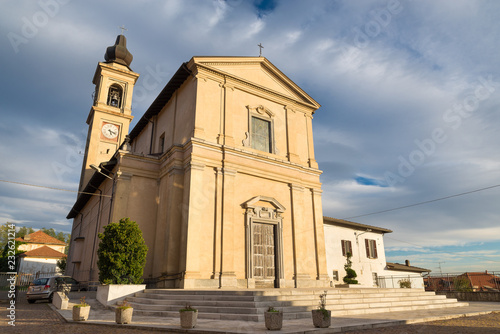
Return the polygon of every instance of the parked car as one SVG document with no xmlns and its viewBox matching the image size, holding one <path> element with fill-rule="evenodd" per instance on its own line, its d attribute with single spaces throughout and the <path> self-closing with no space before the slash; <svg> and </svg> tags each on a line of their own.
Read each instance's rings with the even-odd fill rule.
<svg viewBox="0 0 500 334">
<path fill-rule="evenodd" d="M 52 302 L 54 292 L 59 291 L 63 291 L 67 292 L 72 291 L 85 291 L 86 289 L 82 284 L 72 278 L 68 276 L 51 276 L 53 277 L 40 278 L 36 279 L 32 282 L 28 288 L 27 295 L 27 299 L 28 303 L 33 303 L 37 300 L 47 300 L 50 302 Z"/>
</svg>

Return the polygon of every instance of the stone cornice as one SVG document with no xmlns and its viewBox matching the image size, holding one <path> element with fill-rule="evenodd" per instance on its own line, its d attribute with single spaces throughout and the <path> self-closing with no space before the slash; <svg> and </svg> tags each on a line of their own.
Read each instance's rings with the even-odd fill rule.
<svg viewBox="0 0 500 334">
<path fill-rule="evenodd" d="M 135 83 L 140 75 L 141 74 L 139 74 L 128 69 L 124 66 L 123 65 L 123 69 L 103 62 L 99 62 L 97 66 L 93 80 L 94 85 L 95 81 L 100 74 L 103 70 L 107 70 L 115 73 L 116 74 L 122 75 L 131 78 L 130 82 Z"/>
<path fill-rule="evenodd" d="M 127 119 L 131 121 L 134 117 L 135 116 L 125 114 L 120 112 L 117 112 L 112 110 L 108 110 L 108 109 L 107 105 L 106 107 L 102 106 L 92 106 L 89 113 L 87 120 L 87 124 L 90 124 L 91 119 L 96 111 L 99 112 L 110 115 L 115 116 L 116 116 Z M 109 108 L 113 108 L 114 107 L 109 107 Z"/>
</svg>

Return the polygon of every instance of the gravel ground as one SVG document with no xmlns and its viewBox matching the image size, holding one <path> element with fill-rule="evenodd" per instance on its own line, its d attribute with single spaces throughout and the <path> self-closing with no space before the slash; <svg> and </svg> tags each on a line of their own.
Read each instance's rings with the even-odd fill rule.
<svg viewBox="0 0 500 334">
<path fill-rule="evenodd" d="M 446 320 L 399 326 L 388 327 L 368 330 L 345 332 L 352 334 L 373 334 L 377 333 L 396 334 L 394 333 L 403 334 L 425 333 L 434 334 L 463 333 L 465 334 L 492 333 L 500 333 L 500 312 L 484 315 L 458 318 Z"/>
<path fill-rule="evenodd" d="M 16 327 L 8 325 L 6 307 L 9 305 L 5 303 L 0 303 L 0 333 L 72 334 L 77 333 L 90 334 L 113 333 L 130 334 L 149 333 L 153 330 L 145 330 L 111 326 L 86 325 L 67 323 L 62 320 L 49 306 L 47 302 L 38 302 L 29 305 L 23 297 L 16 303 Z M 468 334 L 487 333 L 496 333 L 500 334 L 500 312 L 485 315 L 470 317 L 465 317 L 447 320 L 417 324 L 347 332 L 353 334 L 360 334 L 383 333 L 392 334 L 396 333 L 400 334 L 427 333 L 435 334 L 462 333 Z"/>
</svg>

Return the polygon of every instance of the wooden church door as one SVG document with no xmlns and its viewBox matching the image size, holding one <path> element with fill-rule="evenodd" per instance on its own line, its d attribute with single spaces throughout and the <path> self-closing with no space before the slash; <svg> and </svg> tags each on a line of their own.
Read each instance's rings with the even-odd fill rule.
<svg viewBox="0 0 500 334">
<path fill-rule="evenodd" d="M 275 225 L 256 223 L 253 226 L 253 276 L 255 279 L 255 288 L 274 288 L 276 276 L 275 271 Z"/>
</svg>

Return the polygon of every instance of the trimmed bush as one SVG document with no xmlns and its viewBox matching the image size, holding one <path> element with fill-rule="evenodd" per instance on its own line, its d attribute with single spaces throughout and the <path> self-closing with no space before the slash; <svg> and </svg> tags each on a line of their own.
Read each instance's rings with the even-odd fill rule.
<svg viewBox="0 0 500 334">
<path fill-rule="evenodd" d="M 347 284 L 358 284 L 358 281 L 354 279 L 357 277 L 357 273 L 351 268 L 352 264 L 352 261 L 350 260 L 352 256 L 352 254 L 351 253 L 347 253 L 347 256 L 346 263 L 344 266 L 345 272 L 346 270 L 346 275 L 343 279 L 343 281 Z"/>
<path fill-rule="evenodd" d="M 137 223 L 126 218 L 122 218 L 118 223 L 111 223 L 104 227 L 104 232 L 98 235 L 101 240 L 99 244 L 98 257 L 99 281 L 103 284 L 141 284 L 148 249 L 143 238 L 142 232 Z"/>
</svg>

